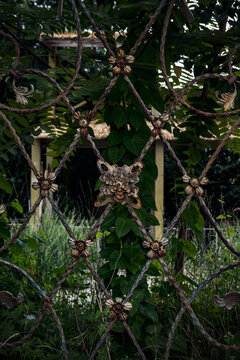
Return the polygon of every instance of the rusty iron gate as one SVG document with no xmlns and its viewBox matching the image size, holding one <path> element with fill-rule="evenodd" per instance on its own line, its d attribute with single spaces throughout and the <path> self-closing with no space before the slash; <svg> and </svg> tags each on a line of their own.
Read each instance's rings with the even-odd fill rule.
<svg viewBox="0 0 240 360">
<path fill-rule="evenodd" d="M 106 298 L 106 307 L 111 308 L 109 324 L 89 358 L 93 360 L 106 339 L 117 319 L 121 321 L 142 359 L 146 358 L 127 322 L 127 315 L 124 311 L 129 311 L 132 306 L 130 300 L 139 283 L 149 268 L 154 259 L 158 260 L 164 272 L 179 296 L 182 306 L 174 321 L 170 330 L 165 355 L 166 360 L 169 356 L 169 352 L 175 331 L 184 313 L 188 312 L 194 324 L 207 341 L 220 348 L 227 350 L 240 350 L 240 345 L 235 346 L 220 343 L 207 332 L 192 309 L 191 304 L 201 290 L 215 278 L 224 272 L 240 265 L 240 261 L 234 262 L 217 270 L 210 276 L 187 298 L 171 273 L 167 264 L 163 259 L 166 252 L 170 234 L 178 222 L 184 210 L 194 196 L 198 200 L 209 221 L 224 244 L 235 256 L 240 256 L 240 251 L 233 247 L 217 225 L 202 196 L 204 191 L 202 187 L 208 184 L 207 174 L 219 154 L 234 131 L 240 125 L 240 119 L 236 121 L 219 144 L 207 163 L 199 178 L 190 178 L 180 160 L 163 134 L 162 129 L 177 105 L 181 105 L 193 112 L 200 115 L 213 118 L 225 117 L 240 114 L 240 109 L 232 110 L 237 92 L 236 87 L 236 78 L 232 70 L 232 59 L 240 45 L 235 46 L 230 53 L 228 59 L 228 76 L 224 76 L 217 73 L 208 73 L 198 76 L 189 82 L 179 91 L 175 91 L 167 74 L 165 63 L 165 43 L 168 26 L 175 1 L 162 0 L 149 22 L 128 54 L 121 49 L 115 54 L 104 35 L 100 30 L 83 2 L 78 0 L 83 13 L 88 19 L 105 48 L 109 54 L 109 61 L 113 66 L 113 78 L 101 96 L 97 104 L 84 115 L 75 111 L 67 96 L 72 88 L 80 70 L 82 54 L 82 32 L 77 8 L 74 0 L 70 0 L 74 15 L 78 36 L 77 59 L 76 69 L 72 78 L 65 89 L 61 88 L 55 79 L 41 71 L 29 69 L 17 71 L 20 60 L 20 52 L 17 42 L 11 35 L 1 32 L 0 34 L 13 44 L 16 52 L 16 60 L 14 65 L 3 77 L 10 76 L 13 80 L 13 89 L 16 95 L 17 102 L 27 105 L 27 97 L 35 90 L 17 86 L 17 81 L 22 75 L 29 74 L 37 75 L 49 81 L 58 92 L 56 99 L 40 107 L 20 109 L 1 104 L 0 116 L 5 122 L 19 148 L 37 179 L 31 186 L 35 189 L 40 189 L 40 196 L 19 228 L 12 238 L 0 248 L 0 253 L 6 250 L 14 243 L 25 228 L 43 199 L 47 197 L 70 237 L 69 241 L 71 253 L 73 260 L 55 286 L 47 296 L 41 288 L 29 274 L 14 264 L 0 259 L 0 265 L 6 266 L 16 271 L 26 278 L 30 285 L 37 290 L 44 302 L 30 331 L 19 341 L 12 342 L 8 341 L 1 345 L 5 348 L 13 348 L 23 344 L 32 336 L 38 327 L 45 312 L 48 309 L 56 323 L 61 338 L 63 358 L 68 359 L 68 353 L 63 329 L 53 306 L 53 299 L 70 273 L 79 261 L 84 261 L 102 290 Z M 88 258 L 89 254 L 88 248 L 94 243 L 94 236 L 101 224 L 116 202 L 120 203 L 128 208 L 129 212 L 143 234 L 144 240 L 142 246 L 148 249 L 146 262 L 127 295 L 123 300 L 118 298 L 114 300 Z M 123 77 L 146 117 L 153 126 L 152 134 L 134 163 L 130 166 L 124 165 L 120 167 L 115 164 L 111 165 L 105 161 L 95 144 L 94 139 L 88 132 L 88 126 L 120 77 Z M 78 241 L 50 193 L 56 191 L 58 187 L 54 182 L 73 150 L 77 145 L 81 136 L 85 136 L 97 158 L 97 164 L 101 174 L 100 178 L 102 184 L 94 206 L 107 206 L 88 235 L 85 241 Z M 176 163 L 181 174 L 183 182 L 187 184 L 185 189 L 186 197 L 160 240 L 153 240 L 148 232 L 142 224 L 135 211 L 141 207 L 141 200 L 138 195 L 137 183 L 142 169 L 144 156 L 154 142 L 158 135 Z M 37 171 L 22 142 L 3 110 L 20 114 L 30 114 L 43 111 L 55 105 L 60 101 L 64 101 L 73 117 L 78 123 L 80 129 L 56 169 L 45 178 L 43 173 Z M 174 100 L 166 111 L 157 118 L 150 113 L 128 76 L 131 71 L 131 65 L 134 61 L 134 55 L 164 7 L 167 8 L 161 37 L 160 54 L 162 74 L 169 91 L 173 95 Z M 184 100 L 184 95 L 191 86 L 203 80 L 212 78 L 219 79 L 233 87 L 233 92 L 224 94 L 219 99 L 224 107 L 224 112 L 220 113 L 205 112 L 192 106 Z M 12 298 L 10 293 L 1 291 L 1 298 L 9 307 L 21 303 L 23 299 L 20 293 L 17 298 Z M 215 297 L 215 304 L 228 307 L 232 305 L 237 301 L 235 292 L 222 299 Z M 5 212 L 5 206 L 1 203 L 0 213 Z M 187 6 L 184 0 L 182 5 Z"/>
</svg>

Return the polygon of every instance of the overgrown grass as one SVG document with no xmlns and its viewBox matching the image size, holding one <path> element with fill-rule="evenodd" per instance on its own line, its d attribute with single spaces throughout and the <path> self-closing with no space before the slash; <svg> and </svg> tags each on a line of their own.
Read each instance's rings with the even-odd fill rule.
<svg viewBox="0 0 240 360">
<path fill-rule="evenodd" d="M 54 301 L 54 305 L 64 329 L 71 360 L 78 359 L 87 360 L 94 346 L 108 324 L 107 313 L 104 304 L 105 299 L 84 262 L 80 261 L 67 279 Z M 57 282 L 72 259 L 70 255 L 68 241 L 69 236 L 57 216 L 45 213 L 37 230 L 30 223 L 15 245 L 10 248 L 8 258 L 23 268 L 48 292 Z M 148 276 L 151 293 L 151 302 L 158 316 L 157 322 L 150 316 L 143 333 L 138 333 L 138 329 L 134 327 L 136 317 L 141 321 L 141 312 L 129 313 L 128 323 L 147 355 L 148 360 L 162 360 L 169 330 L 181 306 L 179 299 L 174 290 L 158 265 L 154 262 L 156 276 Z M 211 299 L 214 294 L 223 297 L 228 291 L 240 291 L 240 269 L 236 268 L 222 274 L 201 291 L 192 306 L 197 316 L 211 336 L 224 343 L 240 344 L 240 334 L 238 326 L 239 317 L 238 304 L 230 311 L 223 308 L 217 308 Z M 204 248 L 202 240 L 191 239 L 190 249 L 185 255 L 184 273 L 174 274 L 174 259 L 176 255 L 176 238 L 172 238 L 170 243 L 166 260 L 187 298 L 209 275 L 217 269 L 238 259 L 230 252 L 220 240 L 215 238 Z M 41 300 L 23 278 L 8 270 L 0 275 L 2 289 L 16 293 L 21 291 L 24 295 L 24 304 L 6 313 L 4 306 L 0 307 L 1 322 L 0 329 L 0 341 L 4 341 L 12 334 L 17 334 L 16 341 L 31 328 L 41 305 Z M 188 315 L 185 313 L 175 334 L 170 354 L 170 359 L 225 360 L 238 360 L 240 356 L 235 352 L 227 352 L 211 346 L 193 325 Z M 49 315 L 44 317 L 34 337 L 23 346 L 11 350 L 0 349 L 0 354 L 3 359 L 40 360 L 44 358 L 57 360 L 61 359 L 59 337 L 54 323 Z M 135 349 L 126 337 L 119 323 L 113 330 L 113 334 L 119 333 L 119 342 L 111 336 L 106 345 L 99 351 L 98 360 L 106 360 L 109 350 L 113 360 L 123 360 L 120 349 L 123 337 L 126 344 L 125 354 L 129 353 L 124 359 L 134 360 L 138 358 Z M 73 212 L 69 212 L 65 217 L 78 240 L 85 240 L 93 224 L 78 216 Z M 240 250 L 240 224 L 237 220 L 232 223 L 222 222 L 221 228 L 233 246 Z M 91 251 L 91 260 L 97 270 L 102 261 L 99 257 L 99 250 L 96 245 Z M 115 274 L 110 283 L 106 284 L 109 288 L 121 278 Z M 145 301 L 144 297 L 140 303 L 136 303 L 135 307 L 140 307 Z M 104 247 L 103 241 L 100 247 Z"/>
</svg>

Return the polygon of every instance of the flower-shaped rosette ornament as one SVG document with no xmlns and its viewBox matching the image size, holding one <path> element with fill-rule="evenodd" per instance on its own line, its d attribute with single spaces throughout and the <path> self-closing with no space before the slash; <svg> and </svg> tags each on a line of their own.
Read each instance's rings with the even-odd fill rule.
<svg viewBox="0 0 240 360">
<path fill-rule="evenodd" d="M 112 320 L 118 318 L 122 321 L 126 321 L 126 320 L 128 316 L 123 310 L 130 311 L 132 307 L 132 304 L 129 302 L 124 302 L 126 303 L 122 304 L 123 299 L 121 298 L 116 298 L 115 302 L 114 304 L 113 300 L 109 299 L 106 301 L 106 307 L 112 309 L 112 310 L 109 314 L 109 319 Z"/>
<path fill-rule="evenodd" d="M 41 190 L 41 193 L 42 197 L 48 197 L 49 195 L 49 193 L 50 189 L 53 193 L 54 192 L 58 190 L 58 185 L 53 183 L 53 182 L 56 178 L 56 177 L 55 173 L 50 173 L 47 178 L 45 178 L 43 172 L 41 172 L 37 174 L 37 182 L 33 182 L 32 187 L 35 190 Z"/>
<path fill-rule="evenodd" d="M 159 129 L 161 128 L 162 122 L 160 119 L 155 119 L 157 120 L 152 121 L 152 124 L 154 128 L 152 130 L 152 136 L 155 137 L 159 135 Z"/>
<path fill-rule="evenodd" d="M 28 103 L 28 99 L 27 101 L 26 97 L 32 95 L 34 91 L 34 87 L 31 83 L 31 88 L 29 91 L 27 87 L 22 86 L 16 87 L 15 78 L 13 81 L 13 90 L 16 96 L 16 102 L 21 104 L 23 105 L 27 105 Z"/>
<path fill-rule="evenodd" d="M 69 245 L 75 248 L 71 249 L 71 255 L 75 258 L 79 258 L 77 257 L 81 256 L 85 258 L 89 256 L 90 254 L 90 253 L 87 249 L 87 247 L 89 247 L 93 246 L 94 242 L 93 240 L 89 238 L 89 239 L 84 242 L 85 241 L 78 241 L 72 238 L 69 238 L 68 241 Z"/>
<path fill-rule="evenodd" d="M 130 66 L 127 64 L 132 63 L 133 63 L 135 59 L 134 56 L 130 55 L 125 56 L 125 51 L 121 49 L 119 49 L 117 53 L 117 58 L 113 56 L 110 56 L 108 60 L 110 64 L 115 64 L 115 67 L 114 65 L 113 69 L 114 74 L 119 74 L 122 72 L 126 74 L 130 74 L 132 70 Z"/>
<path fill-rule="evenodd" d="M 204 186 L 208 184 L 208 180 L 205 176 L 201 179 L 200 180 L 196 178 L 191 178 L 187 175 L 185 174 L 182 178 L 183 182 L 190 184 L 184 190 L 187 195 L 193 194 L 194 193 L 198 196 L 202 196 L 204 192 L 204 191 L 200 185 L 202 185 Z"/>
<path fill-rule="evenodd" d="M 78 122 L 79 128 L 79 129 L 81 136 L 87 137 L 88 133 L 88 126 L 90 122 L 91 118 L 91 111 L 86 111 L 85 116 L 81 114 L 81 112 L 77 111 L 79 112 L 75 112 L 74 116 L 73 116 L 76 121 Z"/>
<path fill-rule="evenodd" d="M 0 204 L 0 215 L 4 213 L 6 210 L 6 206 L 4 204 Z"/>
<path fill-rule="evenodd" d="M 135 185 L 139 180 L 138 174 L 142 171 L 143 165 L 141 162 L 136 162 L 130 166 L 124 165 L 121 167 L 119 167 L 115 164 L 111 165 L 104 161 L 98 160 L 97 165 L 99 169 L 101 174 L 100 179 L 103 183 L 99 188 L 100 192 L 94 205 L 97 207 L 105 205 L 109 202 L 113 204 L 116 202 L 120 202 L 122 204 L 128 204 L 132 207 L 137 209 L 141 209 L 141 202 L 139 197 L 137 194 L 139 190 Z M 133 197 L 136 202 L 131 201 L 130 197 Z M 105 195 L 105 199 L 102 201 L 99 200 Z"/>
<path fill-rule="evenodd" d="M 166 254 L 164 248 L 168 243 L 168 239 L 163 237 L 161 240 L 162 241 L 151 241 L 150 239 L 147 241 L 148 240 L 144 240 L 143 245 L 144 248 L 150 248 L 150 252 L 149 250 L 146 256 L 150 259 L 153 259 L 157 257 L 164 257 Z"/>
</svg>

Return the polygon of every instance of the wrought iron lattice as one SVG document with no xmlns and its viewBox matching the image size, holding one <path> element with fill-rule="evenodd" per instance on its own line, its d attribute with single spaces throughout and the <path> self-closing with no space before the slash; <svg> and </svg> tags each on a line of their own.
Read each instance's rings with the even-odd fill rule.
<svg viewBox="0 0 240 360">
<path fill-rule="evenodd" d="M 65 89 L 61 88 L 55 79 L 41 71 L 29 69 L 17 71 L 20 60 L 20 50 L 16 41 L 11 35 L 1 32 L 0 34 L 13 44 L 16 52 L 16 60 L 14 66 L 6 73 L 0 77 L 9 76 L 13 78 L 13 89 L 16 95 L 16 100 L 22 104 L 27 104 L 27 96 L 33 92 L 34 88 L 17 87 L 17 81 L 25 74 L 37 75 L 48 80 L 58 92 L 58 97 L 47 104 L 35 108 L 17 109 L 0 103 L 0 115 L 9 129 L 14 139 L 37 179 L 33 185 L 33 189 L 40 189 L 40 196 L 18 230 L 10 240 L 0 248 L 0 254 L 9 248 L 23 231 L 43 199 L 47 197 L 56 213 L 70 236 L 69 242 L 72 247 L 71 252 L 73 260 L 55 286 L 47 296 L 41 288 L 29 274 L 14 264 L 0 259 L 0 265 L 6 266 L 22 274 L 43 299 L 43 305 L 39 312 L 34 324 L 30 330 L 20 341 L 2 343 L 3 348 L 13 348 L 23 344 L 32 336 L 38 327 L 46 310 L 48 309 L 56 323 L 61 339 L 63 357 L 68 360 L 68 354 L 63 329 L 52 304 L 53 299 L 66 279 L 80 259 L 85 262 L 106 297 L 106 306 L 112 309 L 110 316 L 111 321 L 89 358 L 93 360 L 106 339 L 117 319 L 121 321 L 142 359 L 147 359 L 127 323 L 127 314 L 123 311 L 131 309 L 131 297 L 149 268 L 154 259 L 158 260 L 164 272 L 177 292 L 182 303 L 181 309 L 177 315 L 170 331 L 165 356 L 167 360 L 169 356 L 169 352 L 175 331 L 183 315 L 187 310 L 193 323 L 207 340 L 214 345 L 223 349 L 240 350 L 240 345 L 235 346 L 220 343 L 207 332 L 191 308 L 191 303 L 202 289 L 214 279 L 224 272 L 240 265 L 240 261 L 229 264 L 216 271 L 210 276 L 187 299 L 171 273 L 166 263 L 163 259 L 170 234 L 193 197 L 197 198 L 204 212 L 220 238 L 225 245 L 233 254 L 240 256 L 240 251 L 233 247 L 219 228 L 205 202 L 202 197 L 204 187 L 208 182 L 206 175 L 229 138 L 240 123 L 240 119 L 235 122 L 218 146 L 206 165 L 199 178 L 190 178 L 162 131 L 167 120 L 178 104 L 197 114 L 212 118 L 227 117 L 240 113 L 240 109 L 232 110 L 236 93 L 236 78 L 232 70 L 232 58 L 240 45 L 235 46 L 228 57 L 228 77 L 215 73 L 208 73 L 197 77 L 190 81 L 179 91 L 175 91 L 168 77 L 165 64 L 165 43 L 168 26 L 175 0 L 163 0 L 127 56 L 121 48 L 116 55 L 99 29 L 88 10 L 82 1 L 78 0 L 80 6 L 109 54 L 109 61 L 113 66 L 114 76 L 94 107 L 84 116 L 74 110 L 67 96 L 72 88 L 80 70 L 82 54 L 82 31 L 77 8 L 74 0 L 70 0 L 74 15 L 78 37 L 77 60 L 76 68 L 72 78 Z M 148 248 L 147 261 L 124 299 L 117 298 L 114 302 L 110 293 L 97 273 L 88 258 L 89 252 L 87 248 L 93 244 L 95 233 L 116 202 L 119 202 L 126 206 L 142 233 L 144 238 L 143 246 Z M 93 138 L 88 132 L 87 128 L 121 75 L 124 79 L 146 116 L 153 126 L 152 134 L 136 160 L 131 166 L 124 165 L 120 167 L 106 163 L 96 146 Z M 77 145 L 81 136 L 85 136 L 89 142 L 97 158 L 103 184 L 100 189 L 100 193 L 95 203 L 98 207 L 108 204 L 84 242 L 78 240 L 55 202 L 49 193 L 57 190 L 57 186 L 54 182 L 73 150 Z M 143 166 L 142 160 L 158 135 L 165 145 L 183 177 L 183 182 L 188 183 L 185 190 L 187 196 L 160 240 L 153 240 L 141 222 L 134 209 L 141 207 L 141 199 L 137 196 L 138 190 L 136 185 L 139 180 L 138 175 L 141 171 Z M 38 172 L 11 123 L 3 111 L 8 111 L 20 114 L 29 114 L 42 111 L 56 105 L 59 101 L 63 101 L 74 118 L 79 124 L 79 131 L 57 167 L 46 179 L 43 174 Z M 167 110 L 157 119 L 149 111 L 128 76 L 132 70 L 130 65 L 134 60 L 134 55 L 164 7 L 167 7 L 161 39 L 160 54 L 162 74 L 169 91 L 173 95 L 174 100 Z M 219 113 L 206 112 L 195 108 L 184 100 L 184 95 L 191 86 L 203 80 L 213 78 L 224 81 L 234 89 L 233 93 L 224 94 L 219 99 L 224 105 L 225 112 Z M 9 294 L 1 292 L 6 303 L 21 301 L 21 296 L 17 299 L 11 299 Z M 5 212 L 5 206 L 0 205 L 0 213 Z M 105 200 L 100 200 L 101 196 L 105 196 Z"/>
</svg>

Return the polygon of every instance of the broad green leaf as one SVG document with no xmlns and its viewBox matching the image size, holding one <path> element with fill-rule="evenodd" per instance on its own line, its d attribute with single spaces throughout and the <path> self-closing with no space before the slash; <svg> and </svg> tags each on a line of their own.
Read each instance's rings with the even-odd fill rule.
<svg viewBox="0 0 240 360">
<path fill-rule="evenodd" d="M 6 193 L 11 194 L 12 194 L 13 189 L 11 185 L 5 180 L 5 178 L 0 175 L 0 188 L 6 192 Z"/>
<path fill-rule="evenodd" d="M 148 302 L 147 302 L 142 305 L 139 306 L 139 308 L 140 312 L 150 319 L 154 322 L 157 322 L 158 320 L 158 316 L 156 311 L 153 305 Z"/>
<path fill-rule="evenodd" d="M 121 145 L 121 146 L 110 147 L 108 150 L 108 155 L 110 160 L 115 164 L 119 162 L 121 160 L 125 153 L 125 149 L 124 146 Z"/>
<path fill-rule="evenodd" d="M 131 229 L 132 222 L 129 220 L 131 219 L 117 218 L 115 222 L 115 230 L 118 237 L 119 238 L 120 238 L 126 235 Z"/>
<path fill-rule="evenodd" d="M 16 198 L 14 201 L 9 204 L 11 207 L 15 208 L 18 212 L 22 214 L 23 212 L 23 208 L 22 206 Z"/>
<path fill-rule="evenodd" d="M 129 151 L 135 155 L 138 155 L 144 146 L 144 143 L 142 139 L 139 135 L 135 134 L 136 135 L 131 134 L 124 136 L 123 141 L 125 146 Z"/>
<path fill-rule="evenodd" d="M 8 227 L 7 224 L 6 224 L 2 222 L 0 222 L 0 238 L 5 239 L 9 239 L 10 237 L 10 232 Z"/>
<path fill-rule="evenodd" d="M 112 211 L 110 211 L 107 216 L 102 223 L 101 226 L 102 229 L 108 229 L 113 226 L 114 226 L 116 217 L 114 212 Z"/>
</svg>

